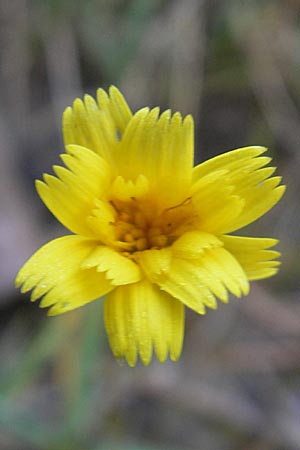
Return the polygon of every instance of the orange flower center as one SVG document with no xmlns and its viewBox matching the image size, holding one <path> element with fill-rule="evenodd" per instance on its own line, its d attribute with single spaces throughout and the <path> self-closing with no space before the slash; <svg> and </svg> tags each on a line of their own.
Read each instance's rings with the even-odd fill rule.
<svg viewBox="0 0 300 450">
<path fill-rule="evenodd" d="M 149 201 L 137 199 L 133 197 L 128 201 L 112 200 L 111 203 L 115 211 L 115 220 L 113 224 L 115 230 L 116 242 L 116 246 L 129 254 L 139 251 L 156 248 L 159 249 L 169 246 L 186 230 L 191 222 L 191 203 L 189 198 L 177 205 L 164 209 L 160 211 Z"/>
</svg>

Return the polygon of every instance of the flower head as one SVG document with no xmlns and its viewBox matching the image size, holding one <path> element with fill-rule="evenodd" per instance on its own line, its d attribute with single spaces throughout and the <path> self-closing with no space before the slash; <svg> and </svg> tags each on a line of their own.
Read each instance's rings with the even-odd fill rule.
<svg viewBox="0 0 300 450">
<path fill-rule="evenodd" d="M 130 366 L 135 366 L 138 356 L 146 366 L 151 361 L 153 349 L 161 363 L 169 356 L 174 362 L 181 354 L 184 331 L 184 308 L 188 307 L 203 315 L 207 307 L 216 309 L 218 300 L 228 302 L 228 292 L 238 297 L 248 294 L 250 280 L 265 278 L 276 273 L 279 253 L 269 249 L 277 243 L 275 239 L 242 237 L 229 234 L 256 220 L 276 204 L 284 192 L 279 176 L 272 176 L 275 169 L 267 165 L 271 159 L 263 155 L 266 149 L 262 147 L 247 147 L 228 152 L 193 167 L 193 119 L 188 115 L 184 120 L 178 112 L 173 115 L 169 110 L 159 114 L 159 109 L 143 108 L 133 115 L 118 89 L 111 87 L 108 96 L 101 88 L 97 92 L 97 101 L 89 96 L 74 101 L 73 106 L 66 109 L 63 116 L 63 130 L 66 152 L 61 157 L 65 167 L 54 166 L 55 176 L 44 174 L 44 181 L 37 181 L 36 186 L 41 199 L 58 220 L 73 233 L 53 240 L 37 251 L 20 270 L 16 282 L 23 292 L 31 291 L 31 301 L 41 298 L 40 307 L 51 307 L 48 314 L 55 315 L 70 311 L 105 295 L 104 308 L 105 325 L 112 350 L 116 358 L 125 358 Z"/>
</svg>

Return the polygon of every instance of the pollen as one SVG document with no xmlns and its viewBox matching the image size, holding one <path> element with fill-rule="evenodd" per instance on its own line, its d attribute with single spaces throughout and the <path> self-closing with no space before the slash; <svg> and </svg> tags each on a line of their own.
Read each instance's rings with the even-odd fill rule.
<svg viewBox="0 0 300 450">
<path fill-rule="evenodd" d="M 126 253 L 126 255 L 132 255 L 133 253 L 150 249 L 160 249 L 171 245 L 180 235 L 179 231 L 185 223 L 188 223 L 191 215 L 187 213 L 186 206 L 187 202 L 183 202 L 178 205 L 166 208 L 153 208 L 152 202 L 148 199 L 137 199 L 134 197 L 127 201 L 123 201 L 119 199 L 115 199 L 110 202 L 114 210 L 115 220 L 112 225 L 115 232 L 115 245 L 117 249 Z"/>
</svg>

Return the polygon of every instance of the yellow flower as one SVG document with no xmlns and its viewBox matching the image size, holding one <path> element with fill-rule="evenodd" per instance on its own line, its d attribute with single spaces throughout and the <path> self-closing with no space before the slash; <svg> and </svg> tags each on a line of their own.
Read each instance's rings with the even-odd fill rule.
<svg viewBox="0 0 300 450">
<path fill-rule="evenodd" d="M 97 92 L 97 102 L 90 96 L 75 100 L 73 106 L 66 109 L 63 116 L 63 130 L 66 153 L 61 155 L 65 167 L 54 166 L 55 176 L 44 174 L 44 181 L 37 181 L 36 186 L 41 199 L 58 220 L 73 233 L 53 240 L 38 250 L 20 270 L 16 282 L 23 293 L 32 290 L 31 301 L 41 298 L 41 307 L 51 307 L 48 314 L 55 315 L 70 311 L 105 295 L 104 310 L 105 325 L 112 350 L 117 359 L 125 358 L 130 366 L 134 366 L 139 356 L 143 364 L 149 364 L 154 350 L 160 362 L 164 362 L 168 356 L 175 362 L 180 356 L 184 332 L 184 306 L 204 315 L 206 307 L 216 309 L 218 300 L 228 302 L 228 291 L 238 297 L 249 292 L 249 281 L 268 277 L 276 273 L 279 253 L 268 249 L 278 243 L 275 239 L 241 237 L 229 234 L 256 220 L 276 204 L 284 192 L 284 186 L 278 186 L 281 177 L 271 177 L 275 169 L 267 166 L 271 159 L 262 155 L 266 149 L 262 147 L 248 147 L 235 150 L 211 159 L 193 168 L 193 119 L 189 115 L 183 120 L 178 112 L 173 115 L 169 110 L 159 115 L 159 109 L 143 108 L 133 115 L 119 90 L 111 86 L 108 96 L 101 88 Z"/>
</svg>

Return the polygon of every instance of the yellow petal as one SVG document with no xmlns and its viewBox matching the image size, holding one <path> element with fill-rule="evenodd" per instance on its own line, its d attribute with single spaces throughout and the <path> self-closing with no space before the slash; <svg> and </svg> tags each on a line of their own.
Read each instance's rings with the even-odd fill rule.
<svg viewBox="0 0 300 450">
<path fill-rule="evenodd" d="M 124 132 L 128 124 L 132 117 L 132 113 L 128 105 L 120 91 L 114 86 L 109 87 L 109 98 L 110 100 L 108 106 L 117 128 L 118 132 L 122 135 Z M 102 89 L 98 89 L 97 94 L 97 98 L 99 106 L 104 109 L 106 104 L 106 97 Z"/>
<path fill-rule="evenodd" d="M 180 113 L 175 113 L 172 117 L 170 111 L 165 111 L 159 118 L 159 108 L 151 110 L 144 108 L 135 114 L 127 127 L 116 157 L 120 175 L 127 179 L 136 179 L 138 175 L 143 174 L 149 181 L 154 193 L 160 196 L 163 201 L 170 205 L 179 203 L 185 199 L 191 180 L 193 160 L 193 119 L 188 115 L 183 121 Z"/>
<path fill-rule="evenodd" d="M 251 185 L 239 192 L 239 195 L 244 199 L 245 203 L 243 211 L 237 219 L 233 221 L 232 227 L 223 230 L 224 233 L 235 231 L 255 221 L 271 209 L 282 197 L 285 191 L 285 185 L 278 186 L 281 180 L 281 177 L 274 177 L 268 179 L 257 185 Z"/>
<path fill-rule="evenodd" d="M 16 286 L 22 285 L 22 292 L 26 292 L 33 289 L 30 300 L 34 301 L 43 296 L 40 306 L 45 307 L 53 305 L 49 312 L 50 315 L 59 314 L 76 308 L 98 298 L 113 289 L 113 287 L 103 274 L 98 272 L 94 269 L 80 269 L 82 263 L 96 246 L 96 242 L 79 236 L 64 236 L 50 242 L 39 249 L 25 264 L 18 273 L 16 280 Z"/>
<path fill-rule="evenodd" d="M 207 249 L 196 259 L 180 259 L 172 256 L 166 265 L 165 258 L 166 252 L 159 250 L 151 250 L 142 252 L 139 258 L 139 262 L 148 279 L 173 296 L 181 301 L 187 306 L 200 314 L 205 314 L 205 307 L 213 308 L 217 307 L 215 296 L 226 302 L 228 299 L 226 289 L 238 297 L 247 294 L 249 289 L 248 281 L 244 272 L 237 260 L 228 252 L 223 247 Z M 163 257 L 158 258 L 161 252 Z"/>
<path fill-rule="evenodd" d="M 221 169 L 232 170 L 246 166 L 250 160 L 258 156 L 268 150 L 264 147 L 256 146 L 247 147 L 241 148 L 224 153 L 210 159 L 194 167 L 193 172 L 193 182 L 195 183 L 204 176 L 208 174 Z"/>
<path fill-rule="evenodd" d="M 108 245 L 110 245 L 116 241 L 116 236 L 114 224 L 116 213 L 113 207 L 110 202 L 105 201 L 101 200 L 95 200 L 94 208 L 86 219 L 86 223 L 100 241 Z"/>
<path fill-rule="evenodd" d="M 106 162 L 100 157 L 86 148 L 71 145 L 68 148 L 70 154 L 61 156 L 69 170 L 59 166 L 54 166 L 54 169 L 59 178 L 45 173 L 43 182 L 37 179 L 36 188 L 40 197 L 48 208 L 59 221 L 70 230 L 75 233 L 90 237 L 94 237 L 94 233 L 86 222 L 86 218 L 90 215 L 95 205 L 95 199 L 106 194 L 110 182 L 111 176 L 110 169 Z"/>
<path fill-rule="evenodd" d="M 81 266 L 83 268 L 90 268 L 95 267 L 98 272 L 105 272 L 106 277 L 110 280 L 111 284 L 116 285 L 121 285 L 133 283 L 139 281 L 142 276 L 139 266 L 133 261 L 127 257 L 123 256 L 116 251 L 108 247 L 102 246 L 97 246 L 84 261 Z"/>
<path fill-rule="evenodd" d="M 88 148 L 99 154 L 108 161 L 112 162 L 114 157 L 114 152 L 118 145 L 120 138 L 120 133 L 122 134 L 131 118 L 131 112 L 124 98 L 117 88 L 111 86 L 108 96 L 104 90 L 100 89 L 97 92 L 97 102 L 91 97 L 86 95 L 83 103 L 81 99 L 76 99 L 73 104 L 73 108 L 68 107 L 63 114 L 63 132 L 65 145 L 72 144 L 77 144 Z"/>
<path fill-rule="evenodd" d="M 243 227 L 259 218 L 275 205 L 283 195 L 284 191 L 284 186 L 278 186 L 281 180 L 280 177 L 276 177 L 270 178 L 275 170 L 273 167 L 263 167 L 271 161 L 269 157 L 260 156 L 266 149 L 262 147 L 246 147 L 217 156 L 194 168 L 193 173 L 194 184 L 191 191 L 195 193 L 195 203 L 205 197 L 201 190 L 203 182 L 207 177 L 216 178 L 215 186 L 211 190 L 210 195 L 206 194 L 208 199 L 218 196 L 220 200 L 224 200 L 224 204 L 223 208 L 212 200 L 211 206 L 212 214 L 209 213 L 209 209 L 208 200 L 203 207 L 206 220 L 204 230 L 207 231 L 221 233 L 228 233 Z M 223 170 L 223 175 L 217 180 L 219 172 Z M 240 213 L 238 210 L 238 205 L 242 206 Z M 201 204 L 199 203 L 199 215 L 201 211 Z M 234 202 L 234 197 L 236 200 L 236 205 Z M 219 196 L 216 194 L 219 190 Z"/>
<path fill-rule="evenodd" d="M 177 258 L 188 259 L 198 259 L 200 255 L 203 255 L 204 251 L 208 249 L 219 247 L 223 245 L 221 241 L 215 236 L 211 234 L 200 231 L 192 231 L 184 233 L 181 237 L 176 240 L 172 246 L 172 255 Z"/>
<path fill-rule="evenodd" d="M 274 275 L 277 271 L 276 267 L 281 263 L 273 260 L 280 256 L 279 252 L 267 249 L 274 246 L 279 242 L 275 239 L 265 238 L 254 238 L 234 236 L 222 236 L 221 239 L 223 242 L 226 249 L 239 261 L 249 280 L 255 280 L 265 278 Z"/>
<path fill-rule="evenodd" d="M 159 250 L 157 249 L 146 250 L 136 254 L 135 257 L 139 265 L 141 266 L 145 273 L 152 282 L 156 283 L 170 271 L 172 260 L 172 251 L 170 247 L 167 247 Z"/>
<path fill-rule="evenodd" d="M 237 297 L 240 297 L 249 293 L 249 284 L 245 273 L 243 269 L 236 258 L 224 248 L 215 248 L 207 251 L 205 256 L 202 261 L 204 267 L 209 272 L 214 275 L 216 279 L 222 283 L 229 291 Z"/>
<path fill-rule="evenodd" d="M 116 288 L 105 298 L 104 314 L 105 324 L 111 348 L 116 358 L 120 359 L 125 358 L 130 366 L 135 366 L 139 356 L 144 365 L 148 365 L 152 358 L 153 348 L 160 362 L 164 362 L 170 353 L 170 358 L 175 362 L 179 357 L 181 352 L 184 332 L 184 309 L 183 304 L 144 280 L 137 283 Z"/>
<path fill-rule="evenodd" d="M 182 302 L 187 306 L 200 314 L 205 314 L 205 304 L 215 309 L 216 303 L 215 298 L 207 287 L 202 284 L 197 274 L 197 270 L 193 264 L 180 259 L 173 259 L 171 267 L 168 272 L 163 272 L 160 267 L 154 268 L 150 272 L 150 266 L 147 266 L 146 261 L 142 258 L 142 267 L 150 281 L 157 283 L 161 289 L 165 291 Z"/>
<path fill-rule="evenodd" d="M 240 215 L 244 207 L 244 199 L 235 194 L 235 186 L 230 183 L 230 179 L 226 171 L 217 170 L 217 171 L 204 176 L 193 185 L 191 191 L 191 197 L 193 208 L 197 217 L 195 222 L 197 227 L 206 232 L 218 234 L 231 227 L 231 225 Z"/>
<path fill-rule="evenodd" d="M 121 176 L 117 176 L 113 182 L 110 190 L 112 198 L 116 198 L 121 201 L 128 202 L 133 199 L 138 199 L 144 196 L 149 192 L 149 181 L 144 175 L 140 174 L 136 180 L 126 180 Z"/>
</svg>

